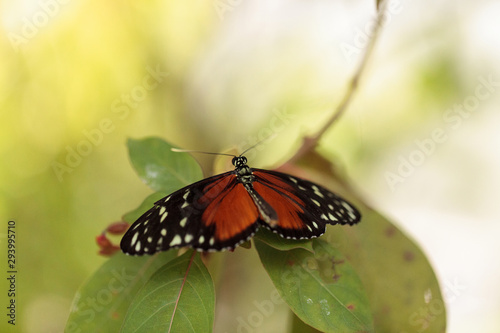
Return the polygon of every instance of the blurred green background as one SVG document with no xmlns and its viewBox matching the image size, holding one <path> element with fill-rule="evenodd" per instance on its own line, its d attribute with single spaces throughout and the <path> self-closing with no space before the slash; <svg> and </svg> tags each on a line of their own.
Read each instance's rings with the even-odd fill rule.
<svg viewBox="0 0 500 333">
<path fill-rule="evenodd" d="M 248 153 L 251 166 L 272 168 L 292 154 L 303 136 L 314 132 L 333 113 L 364 50 L 374 17 L 374 1 L 147 1 L 98 1 L 26 0 L 1 2 L 0 77 L 0 152 L 2 269 L 5 262 L 7 220 L 16 220 L 18 272 L 17 319 L 15 328 L 21 332 L 62 332 L 73 296 L 80 285 L 106 259 L 98 256 L 94 239 L 108 224 L 135 207 L 152 191 L 142 184 L 129 165 L 125 139 L 157 135 L 183 148 L 220 152 L 230 149 L 242 150 L 276 132 L 276 138 Z M 497 194 L 500 139 L 498 132 L 500 29 L 497 19 L 500 7 L 494 0 L 473 2 L 391 1 L 382 34 L 357 96 L 345 116 L 322 138 L 320 150 L 343 166 L 354 184 L 378 207 L 391 216 L 422 246 L 435 268 L 447 299 L 449 332 L 497 332 L 500 322 L 496 315 L 500 307 L 499 268 L 493 255 L 500 249 L 493 235 L 500 232 Z M 435 144 L 400 182 L 390 184 L 387 173 L 397 174 L 403 160 L 408 160 L 435 129 L 442 129 L 447 138 Z M 214 171 L 209 157 L 197 156 L 208 176 Z M 7 281 L 3 277 L 0 292 L 3 309 L 6 302 Z M 1 330 L 12 329 L 2 314 Z M 484 98 L 477 97 L 477 89 L 487 93 Z M 467 108 L 460 114 L 454 106 Z"/>
</svg>

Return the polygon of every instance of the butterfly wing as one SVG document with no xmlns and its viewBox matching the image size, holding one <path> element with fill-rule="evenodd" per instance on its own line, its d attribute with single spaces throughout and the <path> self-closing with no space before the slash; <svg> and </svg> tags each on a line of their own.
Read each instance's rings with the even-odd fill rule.
<svg viewBox="0 0 500 333">
<path fill-rule="evenodd" d="M 142 215 L 129 229 L 123 237 L 120 244 L 123 252 L 133 255 L 153 254 L 153 253 L 179 247 L 189 246 L 202 251 L 217 251 L 234 248 L 251 237 L 256 231 L 259 225 L 257 221 L 259 217 L 258 211 L 243 185 L 237 181 L 237 175 L 232 171 L 205 179 L 183 188 L 157 201 L 153 207 Z"/>
<path fill-rule="evenodd" d="M 307 239 L 321 236 L 325 232 L 326 224 L 347 224 L 352 225 L 359 222 L 361 215 L 353 205 L 320 185 L 286 174 L 274 171 L 258 169 L 253 169 L 254 181 L 253 188 L 276 212 L 278 216 L 276 223 L 261 223 L 266 227 L 285 238 L 300 239 Z"/>
</svg>

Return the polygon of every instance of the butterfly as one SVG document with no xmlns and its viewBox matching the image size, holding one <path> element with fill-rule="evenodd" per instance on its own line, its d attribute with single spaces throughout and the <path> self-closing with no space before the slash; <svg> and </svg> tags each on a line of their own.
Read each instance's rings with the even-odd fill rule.
<svg viewBox="0 0 500 333">
<path fill-rule="evenodd" d="M 170 249 L 189 246 L 200 251 L 214 251 L 231 250 L 252 237 L 261 225 L 287 239 L 308 239 L 318 237 L 324 233 L 327 224 L 357 224 L 361 218 L 359 211 L 350 203 L 318 184 L 280 172 L 248 167 L 246 156 L 239 155 L 232 159 L 234 170 L 207 178 L 187 186 L 157 201 L 152 208 L 147 211 L 134 222 L 122 238 L 120 245 L 123 252 L 130 255 L 152 254 Z"/>
</svg>

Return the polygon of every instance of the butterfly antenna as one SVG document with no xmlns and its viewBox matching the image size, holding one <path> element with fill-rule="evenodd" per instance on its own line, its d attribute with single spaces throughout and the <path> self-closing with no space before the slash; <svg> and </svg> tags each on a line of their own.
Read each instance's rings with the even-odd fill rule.
<svg viewBox="0 0 500 333">
<path fill-rule="evenodd" d="M 176 148 L 171 148 L 171 151 L 176 152 L 180 152 L 197 153 L 213 155 L 222 155 L 227 156 L 236 157 L 236 155 L 222 153 L 204 152 L 206 151 L 192 150 Z"/>
<path fill-rule="evenodd" d="M 259 145 L 267 141 L 271 140 L 278 135 L 275 133 L 274 133 L 269 136 L 259 141 L 250 147 L 248 148 L 239 155 L 240 156 L 244 155 L 245 153 Z"/>
<path fill-rule="evenodd" d="M 197 153 L 213 155 L 221 155 L 225 156 L 238 157 L 238 156 L 232 154 L 220 153 L 208 152 L 196 150 L 192 150 L 176 148 L 171 148 L 171 151 L 176 152 L 180 152 Z M 240 156 L 244 155 L 245 153 L 266 141 L 273 139 L 273 138 L 278 134 L 274 133 L 273 134 L 259 141 L 250 147 L 248 148 L 239 155 Z"/>
</svg>

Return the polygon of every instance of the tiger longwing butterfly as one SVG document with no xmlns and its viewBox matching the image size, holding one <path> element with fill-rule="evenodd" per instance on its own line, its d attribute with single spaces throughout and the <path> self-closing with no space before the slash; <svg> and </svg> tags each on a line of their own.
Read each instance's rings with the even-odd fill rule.
<svg viewBox="0 0 500 333">
<path fill-rule="evenodd" d="M 321 236 L 325 231 L 326 224 L 357 224 L 362 216 L 353 205 L 319 185 L 284 173 L 248 167 L 246 157 L 239 155 L 232 159 L 235 170 L 210 177 L 187 186 L 159 200 L 130 227 L 123 237 L 120 245 L 123 252 L 132 255 L 152 254 L 174 248 L 189 246 L 200 251 L 214 251 L 231 250 L 252 237 L 261 225 L 287 239 L 308 239 Z"/>
</svg>

